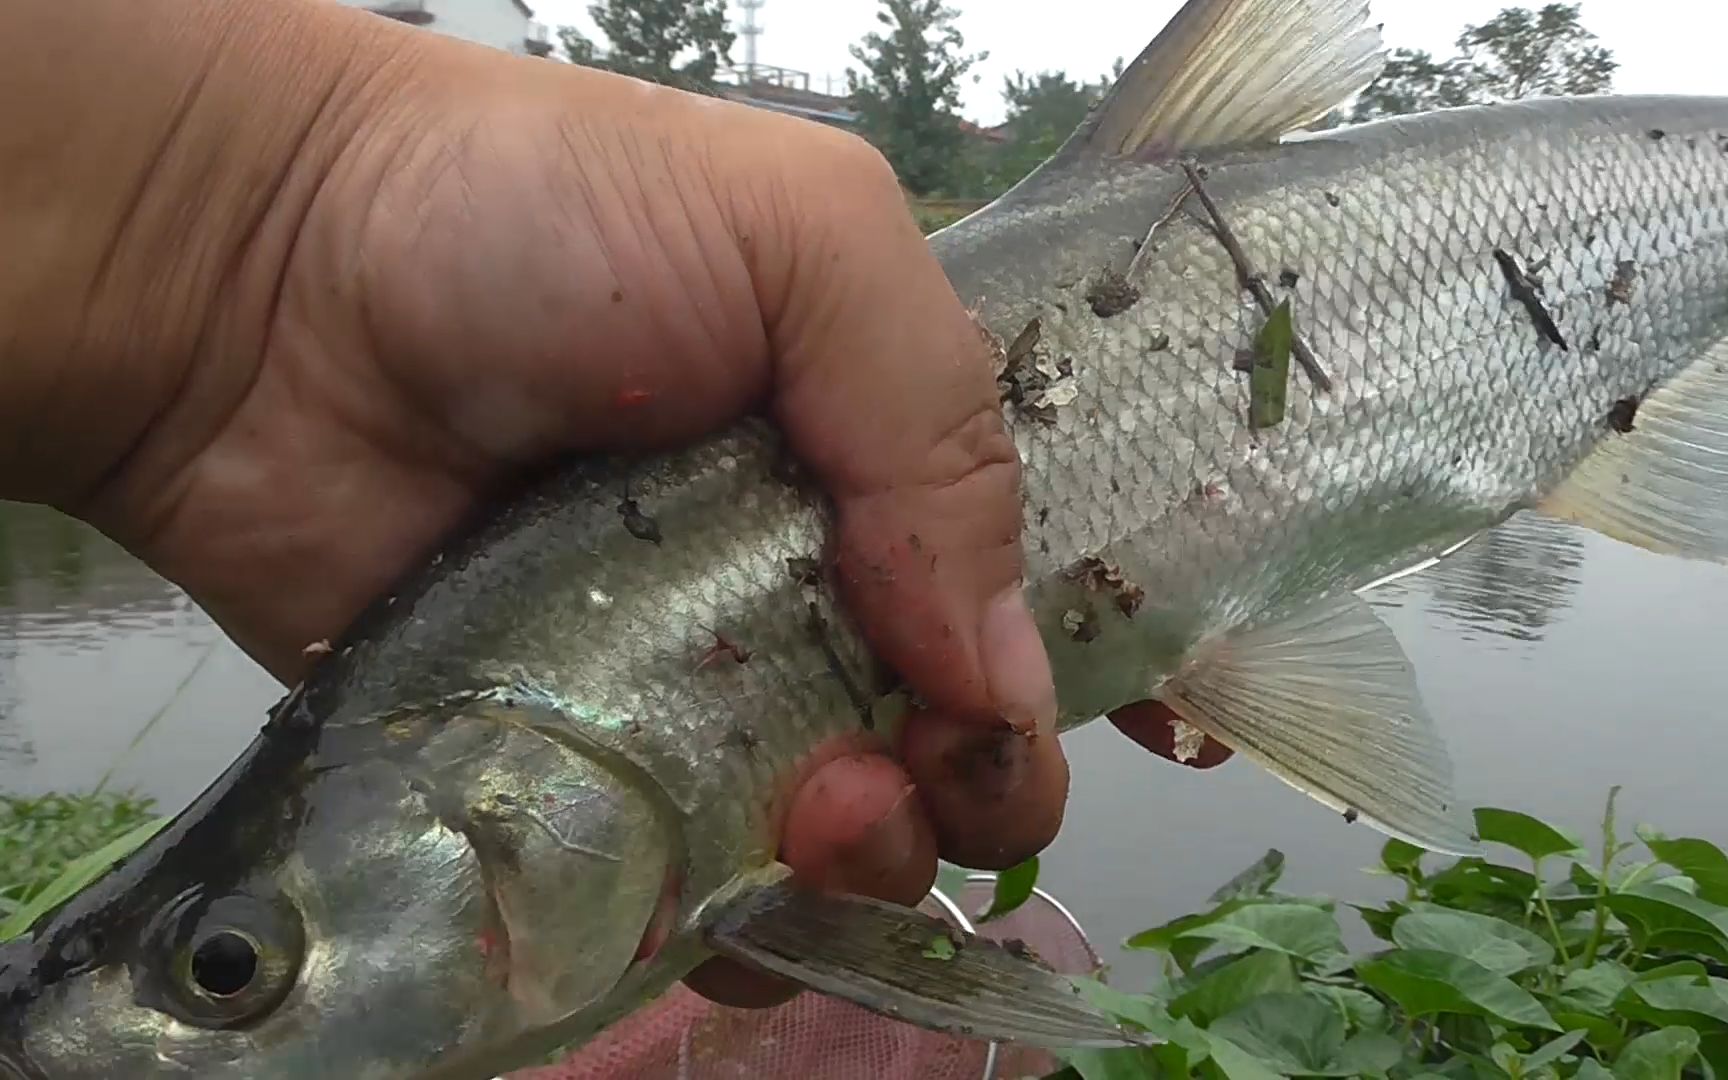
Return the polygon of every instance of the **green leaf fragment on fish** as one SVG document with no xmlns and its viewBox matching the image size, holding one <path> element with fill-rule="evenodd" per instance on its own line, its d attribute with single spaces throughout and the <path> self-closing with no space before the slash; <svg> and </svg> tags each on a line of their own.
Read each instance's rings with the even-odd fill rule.
<svg viewBox="0 0 1728 1080">
<path fill-rule="evenodd" d="M 945 961 L 952 960 L 956 954 L 956 949 L 952 940 L 943 934 L 933 937 L 923 953 L 924 957 L 935 960 Z"/>
<path fill-rule="evenodd" d="M 1294 335 L 1289 299 L 1284 299 L 1273 311 L 1256 338 L 1250 381 L 1250 427 L 1260 429 L 1279 425 L 1285 417 L 1291 355 Z"/>
<path fill-rule="evenodd" d="M 985 923 L 1006 915 L 1023 905 L 1030 897 L 1038 879 L 1039 869 L 1039 858 L 1035 855 L 1021 863 L 1000 873 L 996 878 L 992 902 L 978 917 L 979 924 Z"/>
</svg>

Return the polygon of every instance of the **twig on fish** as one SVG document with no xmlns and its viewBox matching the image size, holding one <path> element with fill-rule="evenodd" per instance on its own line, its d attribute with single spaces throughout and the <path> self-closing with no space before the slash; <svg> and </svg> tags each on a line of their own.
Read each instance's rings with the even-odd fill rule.
<svg viewBox="0 0 1728 1080">
<path fill-rule="evenodd" d="M 1151 247 L 1155 234 L 1171 221 L 1181 209 L 1189 196 L 1194 193 L 1195 187 L 1190 179 L 1175 197 L 1166 212 L 1151 225 L 1130 263 L 1125 276 L 1131 278 L 1135 277 L 1142 261 Z"/>
<path fill-rule="evenodd" d="M 815 601 L 807 604 L 810 620 L 809 627 L 813 639 L 823 651 L 831 672 L 840 683 L 843 691 L 859 714 L 862 725 L 868 730 L 874 730 L 874 718 L 869 700 L 847 670 L 830 637 L 827 623 Z"/>
<path fill-rule="evenodd" d="M 1525 307 L 1540 334 L 1564 351 L 1570 351 L 1567 343 L 1537 294 L 1537 285 L 1528 273 L 1521 269 L 1516 258 L 1502 249 L 1496 247 L 1492 253 L 1508 283 L 1513 296 Z"/>
<path fill-rule="evenodd" d="M 1266 315 L 1271 316 L 1276 306 L 1262 276 L 1252 265 L 1218 208 L 1202 185 L 1199 172 L 1191 162 L 1183 162 L 1183 168 L 1194 193 L 1201 201 L 1212 221 L 1214 232 L 1230 256 L 1244 287 L 1254 296 Z M 1314 356 L 1301 335 L 1293 334 L 1292 351 L 1313 384 L 1321 391 L 1329 392 L 1334 385 Z"/>
</svg>

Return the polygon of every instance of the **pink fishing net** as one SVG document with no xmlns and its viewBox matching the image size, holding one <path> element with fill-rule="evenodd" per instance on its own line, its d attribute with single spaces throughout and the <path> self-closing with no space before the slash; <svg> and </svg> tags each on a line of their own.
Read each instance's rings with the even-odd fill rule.
<svg viewBox="0 0 1728 1080">
<path fill-rule="evenodd" d="M 512 1073 L 508 1080 L 733 1080 L 787 1077 L 799 1080 L 1014 1080 L 1045 1075 L 1060 1064 L 1046 1050 L 999 1044 L 992 1063 L 989 1043 L 933 1033 L 820 994 L 804 993 L 776 1009 L 739 1010 L 720 1007 L 679 986 L 656 1002 L 625 1019 L 561 1063 Z M 1071 974 L 1096 974 L 1100 963 L 1080 929 L 1060 906 L 1040 892 L 1007 916 L 977 928 L 978 932 L 997 941 L 1020 940 L 1056 971 Z M 972 880 L 953 901 L 969 918 L 989 902 L 992 883 Z M 922 909 L 957 924 L 949 911 L 935 898 L 927 898 Z"/>
</svg>

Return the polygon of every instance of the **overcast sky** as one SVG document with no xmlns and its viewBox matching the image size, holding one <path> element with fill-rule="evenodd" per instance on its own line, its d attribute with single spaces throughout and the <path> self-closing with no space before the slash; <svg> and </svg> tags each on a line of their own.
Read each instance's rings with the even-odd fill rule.
<svg viewBox="0 0 1728 1080">
<path fill-rule="evenodd" d="M 1181 5 L 1173 0 L 949 0 L 961 13 L 958 23 L 970 52 L 989 51 L 990 57 L 972 70 L 982 78 L 966 88 L 964 103 L 967 117 L 989 125 L 1002 119 L 1002 79 L 1013 71 L 1064 70 L 1075 78 L 1103 76 L 1117 56 L 1133 57 Z M 1621 62 L 1613 89 L 1627 93 L 1728 94 L 1728 64 L 1720 59 L 1728 40 L 1728 4 L 1722 0 L 1582 0 L 1582 21 Z M 823 90 L 831 77 L 834 92 L 844 92 L 844 69 L 856 65 L 847 49 L 875 27 L 876 0 L 766 0 L 758 19 L 763 28 L 758 62 L 810 72 L 813 89 Z M 1387 44 L 1452 54 L 1452 43 L 1465 24 L 1482 22 L 1518 0 L 1370 0 L 1372 17 L 1383 23 Z M 530 0 L 540 20 L 551 25 L 570 22 L 596 37 L 587 14 L 588 0 Z M 733 49 L 734 60 L 743 61 L 742 42 Z M 1538 7 L 1544 0 L 1522 0 L 1525 6 Z M 735 3 L 728 5 L 736 22 L 740 14 Z"/>
</svg>

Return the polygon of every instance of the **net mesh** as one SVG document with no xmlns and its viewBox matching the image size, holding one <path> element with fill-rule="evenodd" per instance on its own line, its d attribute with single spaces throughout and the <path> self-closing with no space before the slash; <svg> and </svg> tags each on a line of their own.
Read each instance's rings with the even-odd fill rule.
<svg viewBox="0 0 1728 1080">
<path fill-rule="evenodd" d="M 615 1025 L 560 1063 L 511 1073 L 508 1080 L 732 1080 L 736 1078 L 790 1077 L 813 1080 L 986 1080 L 1012 1080 L 1042 1076 L 1060 1066 L 1052 1054 L 1037 1048 L 1000 1044 L 991 1069 L 989 1042 L 927 1031 L 824 995 L 807 992 L 776 1008 L 740 1011 L 716 1005 L 680 986 Z M 976 928 L 979 934 L 1001 942 L 1020 940 L 1055 971 L 1077 975 L 1096 975 L 1101 964 L 1082 932 L 1060 907 L 1039 891 L 1015 912 Z M 953 901 L 969 916 L 988 904 L 993 887 L 990 880 L 969 880 Z M 920 908 L 933 915 L 956 922 L 939 901 L 928 897 Z"/>
</svg>

